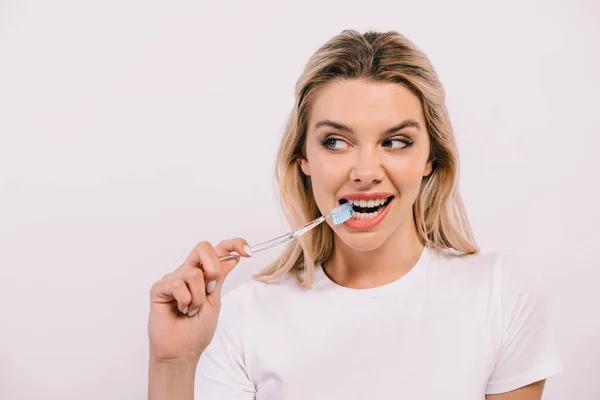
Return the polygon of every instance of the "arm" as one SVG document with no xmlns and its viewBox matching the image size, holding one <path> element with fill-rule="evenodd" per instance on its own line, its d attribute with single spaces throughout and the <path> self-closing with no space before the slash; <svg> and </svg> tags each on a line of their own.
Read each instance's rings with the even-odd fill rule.
<svg viewBox="0 0 600 400">
<path fill-rule="evenodd" d="M 546 379 L 561 371 L 562 365 L 558 352 L 552 328 L 547 319 L 544 298 L 538 286 L 527 273 L 527 265 L 524 259 L 504 256 L 496 267 L 497 297 L 497 305 L 500 312 L 499 325 L 502 333 L 497 344 L 498 350 L 493 368 L 486 387 L 486 400 L 540 400 Z"/>
<path fill-rule="evenodd" d="M 245 249 L 248 243 L 241 239 L 232 239 L 221 242 L 215 249 L 207 242 L 202 242 L 196 246 L 182 265 L 173 272 L 167 274 L 153 285 L 150 294 L 151 303 L 148 324 L 148 332 L 150 344 L 150 359 L 148 367 L 148 399 L 153 400 L 190 400 L 194 398 L 195 382 L 199 359 L 210 343 L 215 333 L 221 307 L 221 296 L 223 280 L 237 263 L 237 259 L 220 263 L 219 258 L 227 255 L 234 251 L 249 256 Z M 206 396 L 202 393 L 200 397 L 213 399 L 217 396 Z"/>
<path fill-rule="evenodd" d="M 520 388 L 509 392 L 498 394 L 486 395 L 486 400 L 541 400 L 544 387 L 545 383 L 545 379 Z"/>
<path fill-rule="evenodd" d="M 149 400 L 194 400 L 194 381 L 196 369 L 196 364 L 189 364 L 162 362 L 150 360 L 149 367 L 149 387 L 148 385 Z"/>
</svg>

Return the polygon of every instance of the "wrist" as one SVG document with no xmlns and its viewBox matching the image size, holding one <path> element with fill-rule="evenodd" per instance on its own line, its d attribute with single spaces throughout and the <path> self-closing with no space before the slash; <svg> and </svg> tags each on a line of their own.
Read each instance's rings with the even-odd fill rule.
<svg viewBox="0 0 600 400">
<path fill-rule="evenodd" d="M 168 360 L 158 359 L 151 357 L 149 363 L 149 400 L 155 400 L 176 399 L 189 400 L 193 399 L 194 385 L 197 363 L 189 360 Z"/>
<path fill-rule="evenodd" d="M 170 354 L 166 353 L 162 351 L 156 351 L 154 347 L 150 344 L 149 353 L 149 362 L 153 364 L 169 366 L 170 365 L 178 368 L 188 365 L 186 366 L 192 365 L 196 366 L 200 358 L 201 353 L 188 352 L 185 356 L 179 357 L 174 357 Z"/>
<path fill-rule="evenodd" d="M 195 373 L 199 358 L 177 359 L 164 359 L 151 355 L 150 354 L 149 363 L 150 367 L 157 370 L 166 371 L 176 371 L 182 373 Z"/>
</svg>

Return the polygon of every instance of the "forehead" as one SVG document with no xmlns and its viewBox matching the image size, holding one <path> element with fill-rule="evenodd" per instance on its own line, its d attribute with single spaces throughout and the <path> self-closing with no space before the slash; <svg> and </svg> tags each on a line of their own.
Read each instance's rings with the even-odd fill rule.
<svg viewBox="0 0 600 400">
<path fill-rule="evenodd" d="M 353 126 L 357 129 L 371 127 L 384 129 L 410 118 L 419 121 L 424 127 L 424 122 L 421 102 L 415 94 L 401 84 L 385 82 L 376 82 L 358 79 L 332 82 L 319 89 L 311 109 L 309 125 L 311 129 L 319 120 L 327 119 Z"/>
</svg>

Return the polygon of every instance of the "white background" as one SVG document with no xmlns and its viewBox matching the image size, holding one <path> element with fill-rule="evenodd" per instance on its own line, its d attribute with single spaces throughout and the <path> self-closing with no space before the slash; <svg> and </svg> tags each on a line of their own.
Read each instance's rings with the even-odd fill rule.
<svg viewBox="0 0 600 400">
<path fill-rule="evenodd" d="M 146 397 L 148 292 L 151 284 L 180 263 L 197 241 L 242 236 L 252 243 L 282 233 L 286 226 L 278 206 L 273 179 L 274 158 L 282 128 L 293 101 L 293 86 L 308 57 L 324 42 L 345 28 L 401 31 L 428 54 L 446 87 L 450 112 L 459 142 L 462 164 L 461 187 L 473 227 L 483 250 L 524 254 L 532 258 L 531 270 L 548 291 L 548 305 L 555 324 L 566 370 L 548 382 L 545 400 L 600 399 L 600 265 L 597 254 L 600 196 L 597 160 L 600 118 L 600 4 L 595 1 L 408 1 L 121 1 L 22 1 L 0 0 L 0 399 L 140 399 Z M 275 250 L 241 263 L 225 285 L 228 291 L 277 255 Z"/>
</svg>

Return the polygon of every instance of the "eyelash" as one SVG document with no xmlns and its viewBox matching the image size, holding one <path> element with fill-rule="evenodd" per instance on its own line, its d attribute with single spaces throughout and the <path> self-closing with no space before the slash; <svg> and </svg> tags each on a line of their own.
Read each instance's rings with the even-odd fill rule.
<svg viewBox="0 0 600 400">
<path fill-rule="evenodd" d="M 405 146 L 398 149 L 393 149 L 393 151 L 400 151 L 405 150 L 409 148 L 413 145 L 412 141 L 405 137 L 395 137 L 389 138 L 384 140 L 384 143 L 394 141 L 401 141 Z M 328 150 L 335 152 L 337 152 L 344 149 L 336 149 L 327 144 L 333 141 L 346 141 L 343 139 L 330 135 L 322 139 L 321 145 Z M 385 146 L 388 147 L 390 146 Z"/>
</svg>

